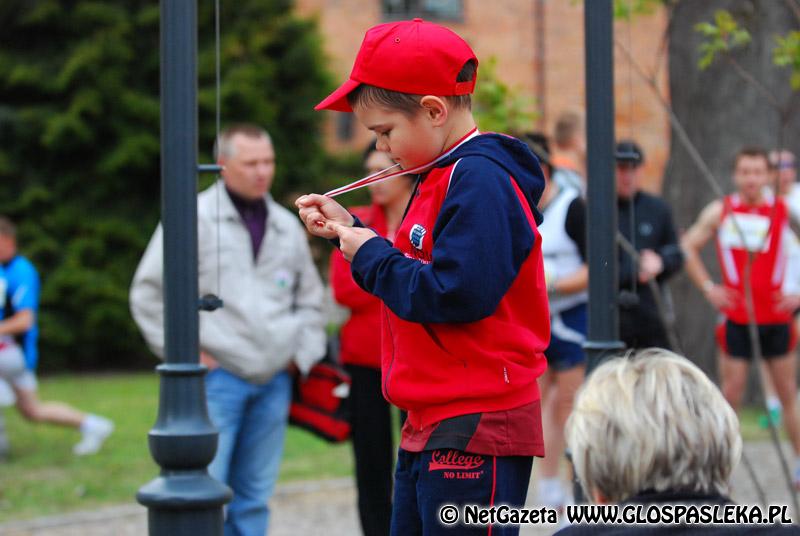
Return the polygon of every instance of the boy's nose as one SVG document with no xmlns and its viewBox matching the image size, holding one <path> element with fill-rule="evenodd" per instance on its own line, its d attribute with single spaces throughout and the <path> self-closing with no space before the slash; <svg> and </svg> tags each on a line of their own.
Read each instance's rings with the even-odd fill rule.
<svg viewBox="0 0 800 536">
<path fill-rule="evenodd" d="M 376 143 L 376 149 L 381 152 L 390 152 L 388 144 L 382 141 L 378 140 Z"/>
</svg>

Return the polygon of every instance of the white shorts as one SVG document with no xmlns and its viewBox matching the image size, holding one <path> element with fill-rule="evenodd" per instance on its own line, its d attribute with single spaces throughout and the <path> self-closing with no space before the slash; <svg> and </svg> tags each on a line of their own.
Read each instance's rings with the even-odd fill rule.
<svg viewBox="0 0 800 536">
<path fill-rule="evenodd" d="M 16 388 L 27 391 L 35 391 L 37 387 L 37 381 L 34 373 L 26 367 L 23 352 L 13 339 L 6 337 L 0 339 L 0 378 L 6 381 Z"/>
</svg>

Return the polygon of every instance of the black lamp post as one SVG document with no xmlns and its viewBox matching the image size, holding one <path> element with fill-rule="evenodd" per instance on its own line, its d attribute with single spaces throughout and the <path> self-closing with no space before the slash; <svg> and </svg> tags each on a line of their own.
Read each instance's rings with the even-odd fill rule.
<svg viewBox="0 0 800 536">
<path fill-rule="evenodd" d="M 148 508 L 149 535 L 154 536 L 209 536 L 222 534 L 223 504 L 230 500 L 231 492 L 226 486 L 211 478 L 206 469 L 216 452 L 218 434 L 208 418 L 203 379 L 206 369 L 198 364 L 199 354 L 197 210 L 197 89 L 196 66 L 197 40 L 197 8 L 195 0 L 162 0 L 160 6 L 161 24 L 161 130 L 162 217 L 164 240 L 164 283 L 165 363 L 156 368 L 161 376 L 158 419 L 148 437 L 151 454 L 161 468 L 161 474 L 138 491 L 137 500 Z"/>
<path fill-rule="evenodd" d="M 618 290 L 618 270 L 616 236 L 618 232 L 614 152 L 615 137 L 614 126 L 613 47 L 613 11 L 612 0 L 586 0 L 584 4 L 586 103 L 587 167 L 587 249 L 589 273 L 588 332 L 584 346 L 587 356 L 587 375 L 605 359 L 626 347 L 619 339 Z M 584 492 L 573 470 L 573 491 L 576 502 L 587 502 Z"/>
<path fill-rule="evenodd" d="M 614 144 L 613 27 L 612 0 L 586 0 L 584 4 L 586 77 L 587 189 L 587 231 L 587 247 L 589 271 L 588 334 L 584 347 L 587 353 L 587 374 L 607 357 L 625 348 L 619 338 L 617 245 L 615 238 L 618 230 L 614 152 Z"/>
</svg>

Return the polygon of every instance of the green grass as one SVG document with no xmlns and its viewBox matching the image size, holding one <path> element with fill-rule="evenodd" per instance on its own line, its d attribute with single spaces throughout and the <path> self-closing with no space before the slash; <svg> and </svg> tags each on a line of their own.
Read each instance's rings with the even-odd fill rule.
<svg viewBox="0 0 800 536">
<path fill-rule="evenodd" d="M 12 448 L 9 460 L 0 466 L 0 522 L 28 518 L 133 501 L 137 489 L 156 476 L 159 469 L 150 456 L 147 444 L 147 434 L 155 421 L 158 402 L 158 379 L 155 373 L 85 376 L 64 376 L 41 379 L 39 393 L 42 400 L 63 401 L 79 409 L 110 417 L 116 424 L 116 430 L 97 455 L 79 458 L 72 454 L 72 446 L 80 437 L 74 429 L 42 424 L 35 425 L 25 421 L 10 407 L 4 411 Z M 332 446 L 301 430 L 289 427 L 280 481 L 341 477 L 350 475 L 353 470 L 349 443 Z"/>
</svg>

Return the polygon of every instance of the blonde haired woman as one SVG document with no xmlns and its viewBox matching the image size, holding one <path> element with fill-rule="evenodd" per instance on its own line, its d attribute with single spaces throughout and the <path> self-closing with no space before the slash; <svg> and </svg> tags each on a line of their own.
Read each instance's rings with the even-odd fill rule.
<svg viewBox="0 0 800 536">
<path fill-rule="evenodd" d="M 685 358 L 663 349 L 647 349 L 632 357 L 611 360 L 596 368 L 578 394 L 566 428 L 567 441 L 571 450 L 576 472 L 588 496 L 595 503 L 713 505 L 733 504 L 728 496 L 731 473 L 740 459 L 742 444 L 737 416 L 719 390 L 700 369 Z M 559 531 L 560 535 L 585 534 L 747 534 L 800 533 L 800 528 L 794 526 L 746 525 L 700 525 L 696 526 L 615 524 L 611 525 L 574 525 Z"/>
</svg>

